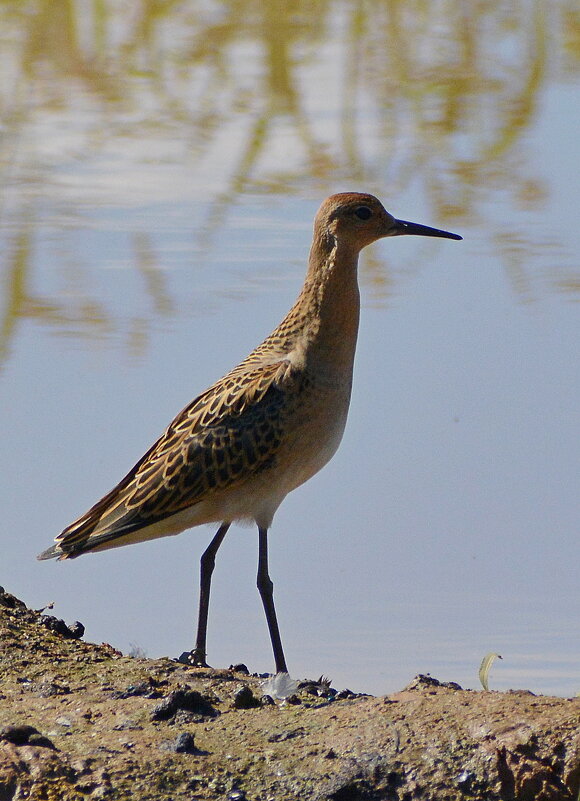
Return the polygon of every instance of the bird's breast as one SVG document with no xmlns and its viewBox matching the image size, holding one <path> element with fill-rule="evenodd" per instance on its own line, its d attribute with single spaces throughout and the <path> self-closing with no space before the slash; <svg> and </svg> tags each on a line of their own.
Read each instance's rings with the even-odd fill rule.
<svg viewBox="0 0 580 801">
<path fill-rule="evenodd" d="M 284 443 L 276 457 L 274 470 L 288 487 L 289 491 L 299 486 L 319 471 L 334 455 L 341 441 L 346 423 L 350 399 L 351 375 L 346 375 L 341 382 L 326 381 L 320 376 L 313 377 L 305 376 L 304 387 L 289 403 L 285 420 L 285 430 Z"/>
</svg>

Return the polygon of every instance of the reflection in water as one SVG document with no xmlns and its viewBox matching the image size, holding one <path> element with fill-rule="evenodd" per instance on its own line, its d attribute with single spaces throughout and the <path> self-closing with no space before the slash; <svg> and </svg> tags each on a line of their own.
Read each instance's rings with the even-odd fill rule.
<svg viewBox="0 0 580 801">
<path fill-rule="evenodd" d="M 3 42 L 1 219 L 4 250 L 4 299 L 0 312 L 0 360 L 6 360 L 19 318 L 30 318 L 74 335 L 102 335 L 119 327 L 118 316 L 82 276 L 83 264 L 73 232 L 96 225 L 94 208 L 118 205 L 133 209 L 154 198 L 162 202 L 183 189 L 170 184 L 140 196 L 133 177 L 164 164 L 186 163 L 189 185 L 207 186 L 209 197 L 197 244 L 203 254 L 210 249 L 231 205 L 245 192 L 327 194 L 338 181 L 394 197 L 418 181 L 433 223 L 477 223 L 499 251 L 516 290 L 524 300 L 533 296 L 529 248 L 518 246 L 525 233 L 515 231 L 510 239 L 486 213 L 480 189 L 504 195 L 522 208 L 542 206 L 548 194 L 524 157 L 514 157 L 533 121 L 540 93 L 549 79 L 576 78 L 580 69 L 580 11 L 572 0 L 548 3 L 532 0 L 439 6 L 423 0 L 378 2 L 235 2 L 216 4 L 78 2 L 71 0 L 3 2 Z M 133 236 L 133 262 L 142 278 L 148 306 L 129 326 L 131 348 L 144 348 L 151 317 L 174 314 L 176 307 L 163 273 L 156 269 L 155 245 L 142 229 Z M 58 230 L 64 269 L 52 291 L 36 289 L 39 257 L 48 229 Z M 386 293 L 390 281 L 380 263 L 368 259 L 365 269 L 378 298 Z M 566 273 L 553 283 L 558 290 L 578 295 L 578 275 Z"/>
</svg>

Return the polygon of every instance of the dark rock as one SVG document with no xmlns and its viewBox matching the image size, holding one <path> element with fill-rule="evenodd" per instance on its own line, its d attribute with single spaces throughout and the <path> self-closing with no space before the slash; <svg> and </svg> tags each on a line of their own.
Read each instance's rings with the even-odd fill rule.
<svg viewBox="0 0 580 801">
<path fill-rule="evenodd" d="M 162 693 L 160 689 L 160 683 L 150 677 L 147 681 L 140 682 L 134 685 L 127 686 L 125 690 L 116 690 L 112 692 L 112 697 L 120 699 L 125 699 L 131 697 L 140 696 L 153 699 L 161 697 Z"/>
<path fill-rule="evenodd" d="M 306 680 L 299 683 L 298 688 L 300 690 L 319 697 L 328 698 L 332 698 L 337 695 L 337 691 L 331 687 L 331 680 L 321 675 L 318 680 Z"/>
<path fill-rule="evenodd" d="M 11 743 L 18 746 L 27 745 L 33 745 L 39 747 L 45 747 L 56 750 L 55 746 L 48 738 L 43 735 L 35 728 L 29 725 L 9 725 L 0 729 L 0 739 Z"/>
<path fill-rule="evenodd" d="M 247 709 L 257 707 L 261 705 L 260 700 L 254 696 L 249 686 L 244 686 L 234 695 L 234 707 L 238 709 Z"/>
<path fill-rule="evenodd" d="M 335 698 L 336 700 L 340 700 L 356 698 L 357 694 L 347 688 L 336 693 Z"/>
<path fill-rule="evenodd" d="M 33 734 L 39 734 L 38 730 L 30 725 L 9 725 L 0 729 L 0 740 L 4 740 L 12 743 L 16 745 L 23 745 L 28 743 L 29 737 Z"/>
<path fill-rule="evenodd" d="M 181 711 L 191 712 L 203 716 L 214 717 L 219 713 L 206 698 L 199 692 L 188 687 L 184 687 L 172 692 L 157 705 L 151 714 L 152 720 L 166 720 L 174 716 L 176 712 Z"/>
<path fill-rule="evenodd" d="M 412 679 L 412 680 L 403 690 L 418 690 L 431 688 L 435 689 L 441 687 L 456 690 L 462 690 L 461 686 L 455 682 L 442 682 L 432 677 L 428 674 L 419 674 Z"/>
<path fill-rule="evenodd" d="M 75 621 L 70 625 L 68 627 L 70 634 L 69 633 L 70 638 L 74 639 L 78 639 L 82 638 L 85 632 L 85 628 L 83 624 L 79 621 Z"/>
<path fill-rule="evenodd" d="M 192 659 L 192 651 L 185 651 L 180 654 L 177 658 L 177 662 L 190 666 L 194 665 L 193 664 Z"/>
<path fill-rule="evenodd" d="M 239 663 L 234 665 L 230 665 L 229 669 L 239 673 L 243 673 L 243 674 L 247 675 L 251 674 L 247 666 L 243 663 Z"/>
<path fill-rule="evenodd" d="M 31 689 L 37 692 L 40 697 L 46 698 L 50 697 L 70 694 L 71 690 L 69 685 L 53 680 L 47 679 L 39 683 L 31 685 Z"/>
<path fill-rule="evenodd" d="M 22 601 L 11 594 L 6 592 L 3 587 L 0 587 L 0 604 L 8 608 L 16 608 L 25 609 L 26 605 Z"/>
<path fill-rule="evenodd" d="M 113 729 L 121 731 L 124 730 L 142 730 L 143 727 L 133 720 L 127 718 L 114 726 Z"/>
<path fill-rule="evenodd" d="M 68 639 L 80 639 L 84 634 L 85 629 L 82 623 L 76 621 L 69 627 L 63 620 L 51 615 L 41 615 L 38 620 L 39 624 L 60 635 Z"/>
<path fill-rule="evenodd" d="M 263 706 L 270 706 L 275 705 L 275 701 L 274 700 L 271 696 L 266 694 L 267 695 L 263 695 L 260 699 L 260 705 Z"/>
<path fill-rule="evenodd" d="M 191 754 L 196 752 L 194 737 L 193 733 L 185 731 L 179 734 L 175 741 L 174 750 L 178 753 L 187 753 Z"/>
<path fill-rule="evenodd" d="M 177 753 L 201 755 L 208 753 L 199 750 L 195 745 L 194 736 L 191 732 L 185 731 L 179 734 L 173 741 L 165 741 L 159 745 L 161 750 Z"/>
</svg>

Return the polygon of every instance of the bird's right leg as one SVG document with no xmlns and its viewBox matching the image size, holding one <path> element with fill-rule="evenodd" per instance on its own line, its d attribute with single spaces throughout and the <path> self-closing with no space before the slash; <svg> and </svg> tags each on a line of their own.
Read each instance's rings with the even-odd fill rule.
<svg viewBox="0 0 580 801">
<path fill-rule="evenodd" d="M 211 580 L 215 564 L 215 557 L 231 524 L 230 522 L 224 522 L 220 527 L 208 547 L 203 554 L 200 561 L 200 591 L 198 623 L 195 648 L 191 653 L 188 660 L 190 664 L 207 668 L 206 657 L 206 640 Z"/>
</svg>

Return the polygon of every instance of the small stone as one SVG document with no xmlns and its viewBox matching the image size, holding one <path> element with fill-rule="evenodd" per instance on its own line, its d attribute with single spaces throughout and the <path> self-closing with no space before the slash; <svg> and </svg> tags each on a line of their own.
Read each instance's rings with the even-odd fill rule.
<svg viewBox="0 0 580 801">
<path fill-rule="evenodd" d="M 28 725 L 10 725 L 0 729 L 0 740 L 4 740 L 18 746 L 29 745 L 39 747 L 44 747 L 56 750 L 54 745 L 49 738 L 44 736 L 33 727 Z"/>
<path fill-rule="evenodd" d="M 71 691 L 69 686 L 60 682 L 48 680 L 44 680 L 39 684 L 34 687 L 40 697 L 46 698 L 54 696 L 70 694 Z"/>
<path fill-rule="evenodd" d="M 55 722 L 60 726 L 68 728 L 72 726 L 72 724 L 71 720 L 65 717 L 58 717 Z"/>
<path fill-rule="evenodd" d="M 347 688 L 336 693 L 335 699 L 340 700 L 351 699 L 356 697 L 356 693 Z"/>
<path fill-rule="evenodd" d="M 191 651 L 186 651 L 181 653 L 177 659 L 178 663 L 184 664 L 190 666 L 192 665 L 192 655 Z"/>
<path fill-rule="evenodd" d="M 243 674 L 247 675 L 251 674 L 247 666 L 243 663 L 239 663 L 234 665 L 230 665 L 229 669 L 239 673 L 243 673 Z"/>
<path fill-rule="evenodd" d="M 26 608 L 26 604 L 11 594 L 7 592 L 2 587 L 2 591 L 0 594 L 0 604 L 8 608 L 14 609 L 15 607 L 22 608 Z"/>
<path fill-rule="evenodd" d="M 189 754 L 196 753 L 197 750 L 195 746 L 194 735 L 190 732 L 185 731 L 179 734 L 174 743 L 174 750 L 178 753 L 187 753 Z"/>
<path fill-rule="evenodd" d="M 141 726 L 133 720 L 127 718 L 122 721 L 114 726 L 114 730 L 122 731 L 123 730 L 142 730 L 142 726 Z"/>
<path fill-rule="evenodd" d="M 51 631 L 68 639 L 78 639 L 83 636 L 85 629 L 82 623 L 75 621 L 70 627 L 61 619 L 56 618 L 55 616 L 42 614 L 38 619 L 38 623 Z"/>
<path fill-rule="evenodd" d="M 82 623 L 78 621 L 74 621 L 71 625 L 68 626 L 69 632 L 69 637 L 72 639 L 78 639 L 82 638 L 85 632 L 85 628 Z"/>
<path fill-rule="evenodd" d="M 275 702 L 272 696 L 266 694 L 261 697 L 260 701 L 260 705 L 263 706 L 270 706 L 275 705 Z"/>
<path fill-rule="evenodd" d="M 427 690 L 431 689 L 434 691 L 438 688 L 444 688 L 456 690 L 462 690 L 461 686 L 455 682 L 442 682 L 433 677 L 429 674 L 419 674 L 412 679 L 412 680 L 403 690 Z"/>
<path fill-rule="evenodd" d="M 174 716 L 176 712 L 181 711 L 196 713 L 202 716 L 207 716 L 214 717 L 219 713 L 201 693 L 188 687 L 184 687 L 177 690 L 173 691 L 154 708 L 151 714 L 152 720 L 166 720 Z"/>
<path fill-rule="evenodd" d="M 153 699 L 154 698 L 159 698 L 162 694 L 158 688 L 160 683 L 150 677 L 149 680 L 137 683 L 137 684 L 127 686 L 125 690 L 115 690 L 112 694 L 113 698 L 124 699 L 136 696 L 140 696 Z"/>
<path fill-rule="evenodd" d="M 237 692 L 234 697 L 234 707 L 238 709 L 247 709 L 257 707 L 261 705 L 259 700 L 254 696 L 250 687 L 246 685 Z"/>
<path fill-rule="evenodd" d="M 22 745 L 27 744 L 31 735 L 39 734 L 37 729 L 29 725 L 9 725 L 0 729 L 0 740 L 4 740 L 12 743 L 15 745 Z"/>
</svg>

